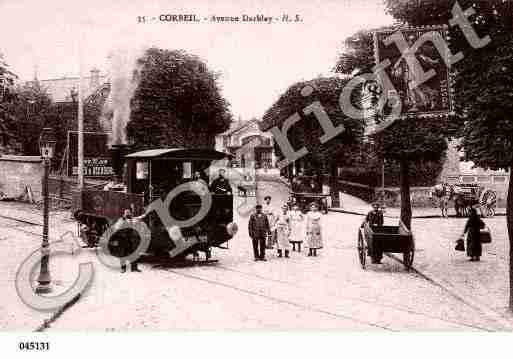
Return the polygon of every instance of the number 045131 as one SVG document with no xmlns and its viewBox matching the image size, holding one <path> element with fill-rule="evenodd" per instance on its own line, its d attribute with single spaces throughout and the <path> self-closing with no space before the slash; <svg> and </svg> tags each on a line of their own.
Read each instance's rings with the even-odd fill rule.
<svg viewBox="0 0 513 359">
<path fill-rule="evenodd" d="M 48 351 L 49 349 L 49 342 L 20 342 L 19 345 L 19 349 L 23 351 Z"/>
</svg>

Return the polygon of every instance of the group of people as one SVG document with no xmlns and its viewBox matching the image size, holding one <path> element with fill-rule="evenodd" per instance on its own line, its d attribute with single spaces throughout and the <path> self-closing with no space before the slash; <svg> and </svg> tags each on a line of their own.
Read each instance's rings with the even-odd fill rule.
<svg viewBox="0 0 513 359">
<path fill-rule="evenodd" d="M 288 205 L 283 205 L 279 213 L 275 213 L 271 205 L 272 198 L 269 196 L 264 197 L 264 205 L 256 204 L 255 211 L 251 216 L 248 225 L 248 232 L 252 240 L 254 256 L 254 261 L 266 261 L 266 249 L 273 249 L 276 247 L 278 258 L 284 257 L 289 258 L 291 250 L 301 252 L 301 245 L 305 240 L 309 250 L 307 256 L 317 256 L 317 251 L 323 247 L 322 223 L 322 215 L 317 204 L 312 202 L 310 210 L 305 216 L 301 211 L 297 205 L 293 205 L 290 209 Z"/>
</svg>

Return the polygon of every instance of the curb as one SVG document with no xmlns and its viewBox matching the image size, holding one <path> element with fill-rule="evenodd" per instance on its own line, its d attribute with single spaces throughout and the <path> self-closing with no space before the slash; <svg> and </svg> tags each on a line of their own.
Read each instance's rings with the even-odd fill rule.
<svg viewBox="0 0 513 359">
<path fill-rule="evenodd" d="M 368 214 L 360 212 L 348 210 L 337 208 L 329 208 L 328 211 L 340 213 L 351 214 L 356 215 L 365 216 Z M 439 215 L 412 215 L 412 218 L 422 219 L 437 218 L 443 218 Z M 400 216 L 384 215 L 385 218 L 400 218 Z M 502 216 L 506 216 L 506 214 L 504 213 L 497 213 L 493 216 L 495 217 Z M 458 217 L 454 215 L 450 215 L 448 218 L 467 218 L 465 217 Z M 492 217 L 485 217 L 488 218 L 494 218 Z"/>
<path fill-rule="evenodd" d="M 36 332 L 43 332 L 47 329 L 51 327 L 49 326 L 56 321 L 62 314 L 70 308 L 80 299 L 81 295 L 80 293 L 66 303 L 53 314 L 48 320 L 44 320 L 42 324 L 33 331 Z"/>
<path fill-rule="evenodd" d="M 470 307 L 482 313 L 486 317 L 501 325 L 502 327 L 499 331 L 513 330 L 513 320 L 510 320 L 487 306 L 474 299 L 470 299 L 471 297 L 462 293 L 455 287 L 449 284 L 444 284 L 444 281 L 434 275 L 423 272 L 412 266 L 411 270 L 423 278 L 444 290 L 445 291 L 458 300 Z M 395 255 L 390 253 L 383 253 L 388 257 L 403 264 L 401 259 Z"/>
</svg>

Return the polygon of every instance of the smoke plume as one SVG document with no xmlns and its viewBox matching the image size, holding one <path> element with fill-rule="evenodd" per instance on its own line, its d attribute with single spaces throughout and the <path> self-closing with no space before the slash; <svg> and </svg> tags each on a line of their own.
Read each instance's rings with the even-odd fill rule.
<svg viewBox="0 0 513 359">
<path fill-rule="evenodd" d="M 127 144 L 127 137 L 126 128 L 130 118 L 131 109 L 130 105 L 131 101 L 139 82 L 139 69 L 137 65 L 137 59 L 141 57 L 143 53 L 141 50 L 137 51 L 131 50 L 127 48 L 112 50 L 109 56 L 109 64 L 110 92 L 103 108 L 101 122 L 105 130 L 111 133 L 109 140 L 109 145 L 123 144 Z"/>
</svg>

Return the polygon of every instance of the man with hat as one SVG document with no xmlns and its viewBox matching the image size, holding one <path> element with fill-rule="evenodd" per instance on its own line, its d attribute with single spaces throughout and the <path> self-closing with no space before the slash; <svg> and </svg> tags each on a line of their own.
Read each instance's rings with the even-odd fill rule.
<svg viewBox="0 0 513 359">
<path fill-rule="evenodd" d="M 383 212 L 380 210 L 378 201 L 372 204 L 373 209 L 367 214 L 365 221 L 367 223 L 371 226 L 383 226 L 384 222 Z M 378 248 L 374 248 L 373 241 L 372 243 L 372 237 L 368 240 L 369 252 L 371 256 L 371 261 L 375 264 L 380 264 L 383 254 Z"/>
<path fill-rule="evenodd" d="M 372 210 L 368 212 L 365 221 L 370 224 L 368 225 L 375 226 L 383 226 L 384 220 L 383 213 L 379 208 L 379 203 L 375 201 L 372 205 Z"/>
<path fill-rule="evenodd" d="M 266 237 L 270 230 L 269 222 L 267 217 L 262 211 L 262 205 L 257 204 L 255 208 L 255 212 L 250 217 L 248 225 L 248 231 L 252 241 L 254 256 L 254 261 L 266 261 L 265 256 L 265 251 L 266 247 L 265 244 Z"/>
</svg>

